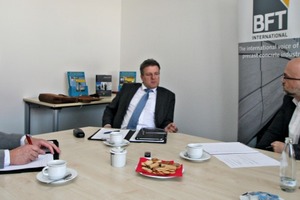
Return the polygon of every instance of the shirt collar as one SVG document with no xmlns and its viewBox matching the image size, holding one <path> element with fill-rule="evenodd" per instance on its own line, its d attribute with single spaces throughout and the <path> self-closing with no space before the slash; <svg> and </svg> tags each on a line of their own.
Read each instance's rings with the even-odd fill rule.
<svg viewBox="0 0 300 200">
<path fill-rule="evenodd" d="M 144 90 L 148 88 L 143 84 L 142 83 L 141 89 Z M 157 87 L 152 89 L 151 89 L 155 94 L 157 90 Z"/>
<path fill-rule="evenodd" d="M 300 102 L 295 98 L 292 99 L 294 100 L 292 100 L 294 104 L 298 107 L 300 106 Z"/>
</svg>

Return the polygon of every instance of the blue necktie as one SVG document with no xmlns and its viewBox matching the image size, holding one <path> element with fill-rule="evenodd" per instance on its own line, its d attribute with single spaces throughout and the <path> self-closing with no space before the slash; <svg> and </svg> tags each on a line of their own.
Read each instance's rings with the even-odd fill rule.
<svg viewBox="0 0 300 200">
<path fill-rule="evenodd" d="M 137 124 L 141 113 L 144 108 L 149 96 L 149 92 L 153 91 L 149 89 L 145 89 L 146 94 L 144 94 L 138 103 L 128 123 L 127 128 L 128 129 L 136 129 Z"/>
</svg>

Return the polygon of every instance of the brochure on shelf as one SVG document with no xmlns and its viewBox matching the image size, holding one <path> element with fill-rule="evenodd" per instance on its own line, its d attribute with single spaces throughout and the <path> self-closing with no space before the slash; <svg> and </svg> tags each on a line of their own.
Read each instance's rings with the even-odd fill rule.
<svg viewBox="0 0 300 200">
<path fill-rule="evenodd" d="M 98 94 L 98 96 L 111 96 L 112 94 L 112 75 L 96 75 L 96 94 Z"/>
<path fill-rule="evenodd" d="M 69 96 L 73 97 L 80 96 L 87 96 L 88 94 L 88 87 L 85 78 L 85 73 L 83 72 L 73 72 L 69 71 L 68 73 L 67 71 L 67 76 L 68 80 L 69 90 L 68 89 Z"/>
<path fill-rule="evenodd" d="M 136 72 L 134 71 L 120 71 L 119 80 L 119 92 L 121 89 L 123 84 L 126 83 L 135 83 L 136 81 Z"/>
</svg>

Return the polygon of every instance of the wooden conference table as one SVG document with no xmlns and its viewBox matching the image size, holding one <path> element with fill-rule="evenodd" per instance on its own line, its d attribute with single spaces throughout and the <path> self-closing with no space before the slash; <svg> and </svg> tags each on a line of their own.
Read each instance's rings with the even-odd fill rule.
<svg viewBox="0 0 300 200">
<path fill-rule="evenodd" d="M 4 175 L 0 175 L 0 199 L 7 199 L 11 200 L 18 199 L 128 199 L 181 199 L 230 200 L 239 199 L 239 195 L 249 191 L 263 191 L 279 195 L 286 200 L 299 200 L 300 195 L 299 183 L 296 192 L 290 193 L 281 191 L 279 184 L 279 167 L 264 167 L 232 169 L 216 158 L 213 155 L 210 160 L 203 162 L 191 162 L 180 158 L 179 154 L 185 147 L 187 143 L 196 142 L 215 142 L 215 141 L 199 137 L 178 133 L 168 135 L 168 144 L 131 143 L 127 148 L 127 163 L 125 167 L 121 168 L 115 168 L 110 165 L 110 148 L 100 141 L 93 141 L 86 139 L 95 132 L 99 128 L 93 127 L 82 128 L 86 134 L 85 138 L 75 138 L 70 130 L 38 135 L 34 136 L 49 139 L 58 139 L 62 151 L 60 158 L 68 161 L 68 167 L 77 171 L 78 175 L 75 179 L 67 183 L 59 185 L 52 185 L 41 183 L 36 179 L 37 172 Z M 183 177 L 171 179 L 158 179 L 145 177 L 135 172 L 135 167 L 138 162 L 139 157 L 143 156 L 145 151 L 151 151 L 152 157 L 156 157 L 167 160 L 173 160 L 182 163 L 185 169 Z M 297 161 L 297 176 L 298 184 L 300 179 L 300 162 Z M 280 158 L 278 154 L 262 151 L 266 154 L 276 159 Z"/>
</svg>

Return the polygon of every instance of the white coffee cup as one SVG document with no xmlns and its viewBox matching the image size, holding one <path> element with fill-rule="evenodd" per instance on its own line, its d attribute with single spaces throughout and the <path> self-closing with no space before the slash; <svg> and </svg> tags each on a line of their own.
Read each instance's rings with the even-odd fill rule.
<svg viewBox="0 0 300 200">
<path fill-rule="evenodd" d="M 122 133 L 118 132 L 111 132 L 110 135 L 110 141 L 109 141 L 111 144 L 118 145 L 122 144 L 124 138 L 123 137 Z"/>
<path fill-rule="evenodd" d="M 67 162 L 63 160 L 53 160 L 48 162 L 46 167 L 43 168 L 42 172 L 44 176 L 48 177 L 48 179 L 53 180 L 59 179 L 64 177 L 66 173 L 67 169 Z"/>
<path fill-rule="evenodd" d="M 122 148 L 114 148 L 110 150 L 111 165 L 114 167 L 124 167 L 126 164 L 126 158 L 127 150 L 126 150 Z"/>
<path fill-rule="evenodd" d="M 203 153 L 203 148 L 202 144 L 198 143 L 191 143 L 187 145 L 186 149 L 188 157 L 195 159 L 198 159 L 202 157 Z"/>
</svg>

